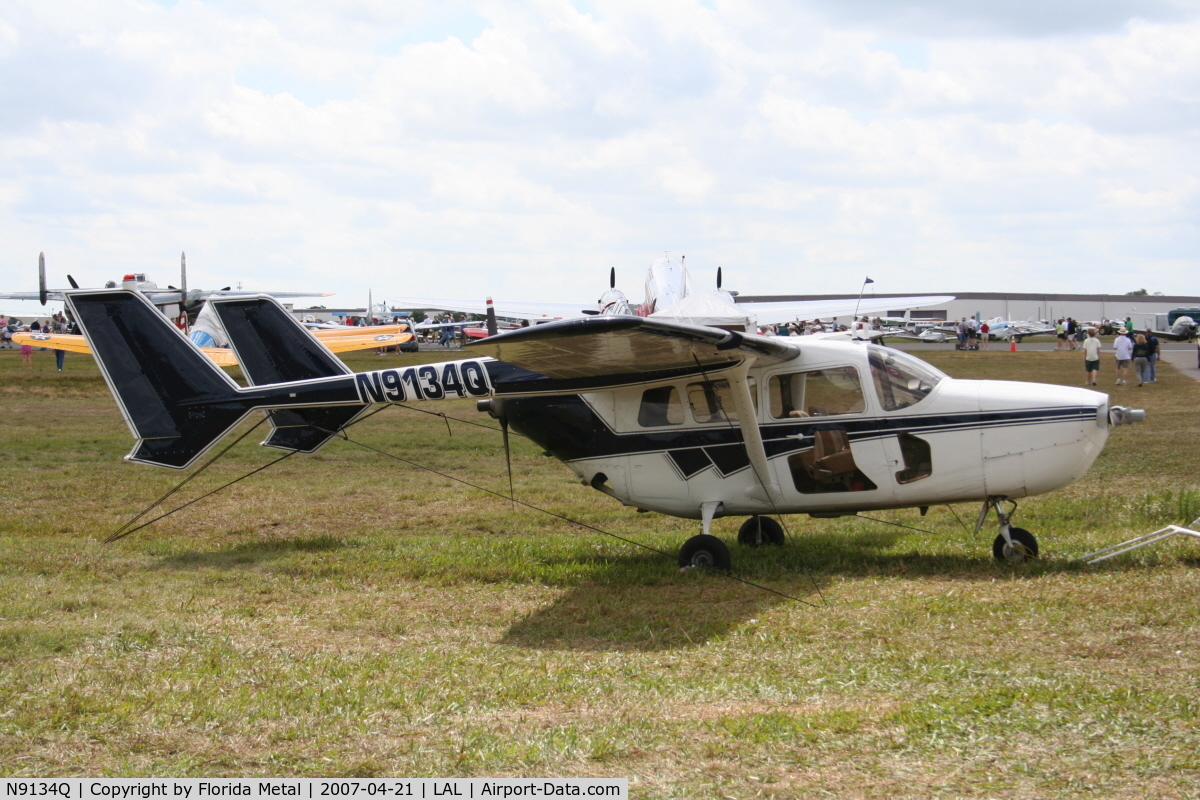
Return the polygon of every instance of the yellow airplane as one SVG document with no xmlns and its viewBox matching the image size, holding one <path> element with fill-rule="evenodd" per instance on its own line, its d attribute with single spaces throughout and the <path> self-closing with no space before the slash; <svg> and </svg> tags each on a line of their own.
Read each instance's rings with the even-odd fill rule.
<svg viewBox="0 0 1200 800">
<path fill-rule="evenodd" d="M 338 353 L 397 345 L 411 341 L 414 337 L 405 324 L 337 329 L 316 330 L 312 332 L 330 352 Z M 20 332 L 12 334 L 12 341 L 18 344 L 29 344 L 33 346 L 85 354 L 92 354 L 85 336 L 55 333 L 31 332 Z M 201 346 L 201 350 L 218 366 L 236 366 L 238 362 L 233 350 L 228 348 Z"/>
</svg>

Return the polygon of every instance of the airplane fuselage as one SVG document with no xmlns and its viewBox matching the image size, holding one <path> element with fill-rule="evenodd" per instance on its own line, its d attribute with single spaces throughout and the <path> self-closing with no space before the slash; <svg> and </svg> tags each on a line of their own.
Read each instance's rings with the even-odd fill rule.
<svg viewBox="0 0 1200 800">
<path fill-rule="evenodd" d="M 1080 479 L 1100 452 L 1109 432 L 1108 396 L 1089 390 L 1030 383 L 953 379 L 903 352 L 860 342 L 823 342 L 806 338 L 795 360 L 748 371 L 769 473 L 762 477 L 751 463 L 724 372 L 696 370 L 601 391 L 537 396 L 534 376 L 505 363 L 485 358 L 363 373 L 354 376 L 362 403 L 465 397 L 502 397 L 499 414 L 516 430 L 568 465 L 582 481 L 628 505 L 687 518 L 699 518 L 704 503 L 720 502 L 720 514 L 835 513 L 981 500 L 991 497 L 1021 498 L 1054 490 Z M 781 496 L 765 497 L 761 483 L 777 484 Z"/>
<path fill-rule="evenodd" d="M 713 403 L 712 385 L 722 379 L 718 374 L 577 395 L 505 399 L 503 411 L 512 427 L 564 462 L 586 483 L 629 505 L 687 518 L 700 518 L 704 502 L 721 502 L 720 514 L 835 513 L 981 500 L 991 497 L 1021 498 L 1054 490 L 1080 479 L 1100 452 L 1108 435 L 1108 397 L 1085 389 L 1012 382 L 956 380 L 935 373 L 936 385 L 913 403 L 900 402 L 878 383 L 879 371 L 868 356 L 886 349 L 859 344 L 807 345 L 798 360 L 750 372 L 757 404 L 757 421 L 768 457 L 768 479 L 780 487 L 783 497 L 774 501 L 761 496 L 759 475 L 748 460 L 740 426 L 729 418 L 733 410 Z M 784 396 L 806 382 L 811 402 L 796 410 L 797 398 Z"/>
</svg>

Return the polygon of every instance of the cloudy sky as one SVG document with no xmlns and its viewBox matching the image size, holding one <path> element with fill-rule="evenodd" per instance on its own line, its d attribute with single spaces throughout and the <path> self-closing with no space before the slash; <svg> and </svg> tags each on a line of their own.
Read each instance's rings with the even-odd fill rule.
<svg viewBox="0 0 1200 800">
<path fill-rule="evenodd" d="M 878 291 L 1200 292 L 1200 0 L 524 0 L 520 2 L 106 0 L 7 0 L 0 9 L 0 290 L 34 289 L 37 252 L 46 251 L 52 285 L 64 286 L 67 273 L 92 286 L 134 269 L 175 284 L 180 251 L 186 250 L 192 286 L 336 290 L 339 304 L 405 294 L 591 301 L 606 287 L 609 266 L 638 300 L 645 267 L 660 253 L 684 254 L 696 278 L 707 283 L 722 264 L 726 286 L 747 293 L 856 293 L 867 274 Z"/>
</svg>

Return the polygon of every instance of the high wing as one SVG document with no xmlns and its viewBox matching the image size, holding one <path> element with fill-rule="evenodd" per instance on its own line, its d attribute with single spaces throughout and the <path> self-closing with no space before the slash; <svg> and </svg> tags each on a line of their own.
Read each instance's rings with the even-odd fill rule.
<svg viewBox="0 0 1200 800">
<path fill-rule="evenodd" d="M 498 317 L 531 320 L 529 321 L 579 318 L 596 311 L 597 304 L 574 304 L 495 300 L 494 305 L 495 312 Z M 459 299 L 402 297 L 404 298 L 388 298 L 389 307 L 396 309 L 429 310 L 441 310 L 481 315 L 485 315 L 487 310 L 487 302 Z"/>
<path fill-rule="evenodd" d="M 347 331 L 313 331 L 314 335 L 333 353 L 340 353 L 401 344 L 412 340 L 413 334 L 405 332 L 405 325 L 392 325 Z M 92 354 L 92 349 L 83 335 L 35 333 L 22 332 L 13 334 L 12 339 L 16 343 L 83 354 Z M 226 348 L 201 346 L 201 350 L 218 366 L 235 366 L 239 363 L 232 350 Z"/>
<path fill-rule="evenodd" d="M 752 356 L 762 364 L 790 360 L 799 354 L 799 348 L 785 339 L 730 332 L 713 328 L 632 316 L 593 316 L 572 320 L 563 320 L 503 333 L 466 345 L 474 352 L 491 356 L 553 380 L 598 379 L 597 385 L 621 385 L 626 377 L 677 370 L 701 371 L 723 369 L 737 364 Z"/>
<path fill-rule="evenodd" d="M 871 316 L 897 309 L 919 308 L 946 304 L 953 300 L 955 296 L 911 296 L 885 298 L 865 297 L 860 300 L 854 297 L 824 300 L 764 302 L 750 301 L 737 303 L 738 308 L 744 308 L 755 318 L 760 325 L 785 323 L 797 320 L 821 319 L 858 314 Z"/>
<path fill-rule="evenodd" d="M 550 384 L 613 386 L 683 374 L 702 375 L 718 371 L 730 387 L 746 454 L 759 484 L 746 492 L 749 496 L 776 503 L 783 495 L 770 469 L 763 440 L 755 415 L 754 396 L 748 376 L 750 365 L 786 362 L 800 356 L 800 346 L 787 338 L 758 336 L 659 319 L 612 315 L 554 322 L 497 335 L 466 346 L 533 373 L 532 385 L 543 375 Z M 505 392 L 498 380 L 494 389 L 498 396 Z M 520 392 L 520 375 L 514 384 Z"/>
<path fill-rule="evenodd" d="M 0 293 L 0 299 L 15 300 L 23 300 L 40 301 L 41 297 L 40 292 L 10 292 L 6 293 Z M 47 291 L 47 301 L 61 301 L 64 297 L 63 292 L 59 291 Z"/>
<path fill-rule="evenodd" d="M 211 298 L 253 296 L 264 294 L 279 298 L 326 297 L 331 296 L 335 293 L 321 292 L 276 292 L 201 290 L 189 290 L 188 295 L 189 302 Z M 156 305 L 179 303 L 183 297 L 179 290 L 147 290 L 142 293 Z M 0 299 L 41 301 L 40 292 L 9 292 L 0 294 Z M 46 301 L 62 301 L 65 295 L 63 291 L 49 289 L 46 293 Z"/>
<path fill-rule="evenodd" d="M 325 292 L 298 292 L 203 290 L 188 290 L 187 295 L 189 304 L 202 300 L 218 298 L 250 297 L 264 295 L 280 298 L 329 297 L 335 293 Z M 182 292 L 174 290 L 146 290 L 142 292 L 156 305 L 162 305 L 181 302 Z"/>
</svg>

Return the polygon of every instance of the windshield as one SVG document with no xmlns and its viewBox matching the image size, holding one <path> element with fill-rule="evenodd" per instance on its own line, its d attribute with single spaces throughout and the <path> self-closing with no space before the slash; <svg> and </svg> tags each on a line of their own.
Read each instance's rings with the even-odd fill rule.
<svg viewBox="0 0 1200 800">
<path fill-rule="evenodd" d="M 942 379 L 946 376 L 931 366 L 905 353 L 888 348 L 873 345 L 868 347 L 868 359 L 879 402 L 885 411 L 894 411 L 912 406 L 924 399 Z"/>
</svg>

